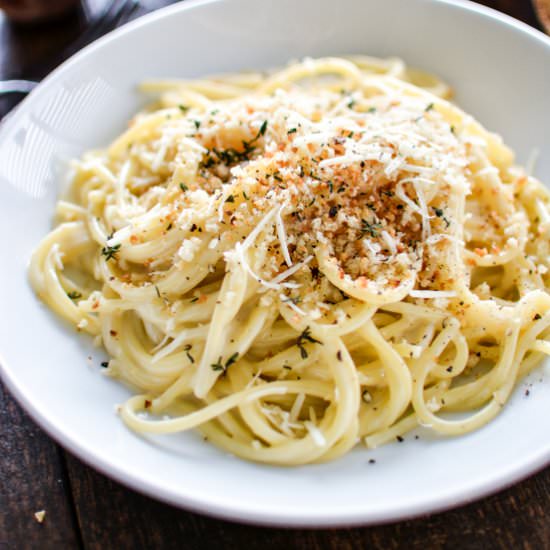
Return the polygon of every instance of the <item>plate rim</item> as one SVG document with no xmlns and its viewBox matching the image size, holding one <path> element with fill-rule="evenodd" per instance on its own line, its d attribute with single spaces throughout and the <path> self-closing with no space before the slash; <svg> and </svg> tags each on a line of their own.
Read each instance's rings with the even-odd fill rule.
<svg viewBox="0 0 550 550">
<path fill-rule="evenodd" d="M 173 506 L 217 518 L 248 524 L 274 527 L 309 528 L 318 528 L 377 525 L 411 519 L 430 513 L 437 513 L 462 506 L 505 489 L 550 465 L 550 445 L 530 454 L 527 459 L 513 464 L 493 477 L 477 485 L 474 490 L 460 489 L 451 494 L 434 497 L 414 507 L 396 505 L 391 513 L 362 511 L 357 509 L 306 514 L 289 516 L 284 510 L 278 510 L 276 515 L 269 510 L 258 510 L 254 503 L 244 506 L 238 502 L 230 507 L 219 503 L 211 497 L 203 497 L 199 494 L 189 494 L 163 487 L 156 482 L 139 475 L 126 472 L 88 444 L 75 441 L 50 419 L 47 412 L 39 409 L 17 379 L 16 370 L 9 369 L 0 352 L 0 378 L 10 393 L 38 426 L 66 450 L 97 471 L 135 491 Z M 44 91 L 62 77 L 65 71 L 98 48 L 108 44 L 111 40 L 177 12 L 189 11 L 205 5 L 227 3 L 232 0 L 189 0 L 164 7 L 144 15 L 110 32 L 73 55 L 55 69 L 14 109 L 0 123 L 0 141 L 26 109 Z M 511 30 L 528 35 L 547 48 L 550 56 L 550 37 L 536 29 L 495 9 L 466 0 L 419 0 L 427 4 L 441 4 L 498 22 Z"/>
</svg>

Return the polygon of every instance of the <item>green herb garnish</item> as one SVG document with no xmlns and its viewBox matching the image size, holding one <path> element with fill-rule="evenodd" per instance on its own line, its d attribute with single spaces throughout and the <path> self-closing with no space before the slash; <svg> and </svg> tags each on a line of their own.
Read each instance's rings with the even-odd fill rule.
<svg viewBox="0 0 550 550">
<path fill-rule="evenodd" d="M 192 344 L 188 344 L 183 347 L 184 351 L 185 351 L 188 358 L 191 363 L 194 363 L 195 361 L 192 355 L 189 353 L 192 348 Z"/>
<path fill-rule="evenodd" d="M 450 225 L 450 222 L 446 217 L 444 214 L 444 210 L 441 209 L 436 207 L 433 207 L 433 209 L 437 217 L 441 218 L 445 221 L 447 229 Z"/>
<path fill-rule="evenodd" d="M 225 371 L 224 372 L 233 364 L 238 360 L 239 353 L 235 351 L 228 359 L 225 363 L 225 366 L 222 362 L 222 356 L 219 357 L 217 362 L 213 364 L 210 365 L 212 369 L 212 370 L 217 371 Z"/>
<path fill-rule="evenodd" d="M 311 334 L 310 328 L 311 327 L 307 326 L 297 339 L 297 343 L 296 344 L 300 351 L 300 356 L 301 354 L 302 359 L 307 359 L 308 355 L 307 351 L 304 345 L 305 342 L 308 342 L 322 345 L 322 342 L 313 338 Z"/>
<path fill-rule="evenodd" d="M 267 128 L 268 122 L 266 119 L 262 124 L 258 133 L 258 134 L 255 139 L 257 139 L 260 137 L 258 136 L 263 136 L 265 133 Z"/>
<path fill-rule="evenodd" d="M 296 305 L 301 302 L 301 297 L 297 296 L 298 297 L 287 297 L 285 296 L 280 300 L 284 303 L 292 303 L 295 305 Z"/>
<path fill-rule="evenodd" d="M 242 140 L 244 151 L 239 151 L 234 148 L 222 149 L 213 148 L 208 150 L 204 158 L 200 164 L 200 168 L 209 168 L 220 162 L 229 166 L 230 165 L 249 160 L 249 155 L 254 149 L 256 141 L 265 134 L 268 124 L 268 120 L 264 121 L 255 137 L 251 141 Z"/>
<path fill-rule="evenodd" d="M 226 370 L 233 364 L 238 360 L 239 353 L 238 352 L 234 352 L 226 362 L 225 365 L 225 370 Z"/>
<path fill-rule="evenodd" d="M 223 371 L 224 369 L 224 368 L 221 362 L 222 358 L 221 356 L 220 356 L 217 362 L 210 365 L 213 371 Z"/>
<path fill-rule="evenodd" d="M 109 261 L 111 259 L 116 259 L 116 256 L 121 247 L 121 243 L 111 246 L 107 246 L 102 248 L 101 253 L 103 255 L 106 257 L 106 261 Z"/>
<path fill-rule="evenodd" d="M 378 237 L 379 235 L 378 229 L 381 227 L 381 223 L 371 222 L 366 221 L 368 220 L 362 219 L 361 221 L 362 225 L 361 226 L 361 230 L 362 234 L 368 234 L 372 237 Z"/>
<path fill-rule="evenodd" d="M 243 140 L 242 142 L 246 153 L 248 153 L 252 151 L 254 147 L 253 145 L 261 136 L 265 135 L 266 129 L 267 131 L 268 122 L 266 119 L 262 124 L 256 135 L 253 139 L 249 141 Z"/>
</svg>

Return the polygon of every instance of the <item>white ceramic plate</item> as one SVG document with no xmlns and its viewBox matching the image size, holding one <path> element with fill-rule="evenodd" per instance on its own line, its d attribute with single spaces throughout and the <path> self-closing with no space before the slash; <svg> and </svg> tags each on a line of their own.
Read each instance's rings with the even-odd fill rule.
<svg viewBox="0 0 550 550">
<path fill-rule="evenodd" d="M 130 394 L 123 386 L 99 375 L 101 355 L 85 340 L 55 318 L 34 296 L 27 283 L 26 268 L 30 252 L 49 228 L 66 161 L 89 148 L 107 144 L 145 100 L 135 92 L 135 84 L 147 77 L 195 77 L 210 73 L 280 65 L 292 58 L 344 53 L 367 53 L 380 56 L 399 55 L 412 65 L 435 72 L 454 85 L 458 102 L 512 145 L 523 163 L 534 148 L 541 150 L 537 173 L 543 180 L 550 181 L 550 39 L 522 24 L 472 3 L 429 0 L 322 0 L 214 1 L 181 3 L 140 19 L 98 41 L 67 62 L 42 83 L 0 128 L 0 341 L 2 376 L 8 387 L 39 424 L 60 443 L 95 468 L 129 486 L 172 504 L 227 518 L 266 524 L 326 526 L 374 523 L 398 519 L 451 507 L 500 489 L 544 466 L 550 459 L 550 442 L 545 424 L 550 415 L 550 365 L 546 365 L 519 386 L 500 416 L 481 431 L 455 439 L 437 439 L 425 432 L 371 452 L 361 448 L 335 463 L 288 469 L 255 465 L 221 453 L 191 433 L 155 439 L 140 437 L 126 430 L 113 408 Z M 525 397 L 526 383 L 532 383 L 529 397 Z"/>
</svg>

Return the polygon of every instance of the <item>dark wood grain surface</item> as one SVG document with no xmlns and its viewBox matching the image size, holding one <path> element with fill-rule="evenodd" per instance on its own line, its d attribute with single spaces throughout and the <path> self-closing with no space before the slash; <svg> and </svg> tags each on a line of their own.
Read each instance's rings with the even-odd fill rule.
<svg viewBox="0 0 550 550">
<path fill-rule="evenodd" d="M 266 550 L 284 548 L 349 550 L 358 548 L 381 549 L 415 548 L 440 549 L 550 549 L 550 467 L 498 494 L 455 510 L 404 522 L 376 527 L 332 530 L 286 530 L 246 526 L 205 517 L 168 506 L 129 490 L 93 470 L 65 451 L 40 430 L 6 391 L 0 385 L 0 549 L 70 548 L 105 549 L 204 548 Z M 64 20 L 33 29 L 10 26 L 0 15 L 0 78 L 42 78 L 53 68 L 88 23 L 85 12 L 81 10 L 67 16 Z M 529 0 L 484 0 L 485 4 L 540 28 Z M 170 3 L 169 0 L 142 0 L 142 12 Z M 9 110 L 14 101 L 0 99 L 0 116 Z M 33 513 L 46 510 L 44 523 L 37 523 Z M 101 0 L 89 4 L 92 12 L 101 8 Z"/>
</svg>

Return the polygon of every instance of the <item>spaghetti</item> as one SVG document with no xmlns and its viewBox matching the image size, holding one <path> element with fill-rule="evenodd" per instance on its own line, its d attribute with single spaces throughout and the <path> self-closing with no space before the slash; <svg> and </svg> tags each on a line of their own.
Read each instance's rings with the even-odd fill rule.
<svg viewBox="0 0 550 550">
<path fill-rule="evenodd" d="M 123 421 L 136 432 L 171 433 L 198 427 L 216 445 L 247 459 L 274 464 L 291 465 L 335 459 L 362 441 L 370 448 L 396 439 L 419 424 L 443 435 L 460 435 L 485 425 L 503 408 L 517 381 L 550 354 L 549 275 L 550 195 L 540 182 L 513 162 L 513 154 L 500 139 L 447 100 L 451 90 L 435 77 L 408 69 L 401 60 L 360 57 L 308 59 L 267 75 L 250 73 L 191 81 L 159 81 L 142 84 L 142 90 L 160 95 L 158 101 L 131 121 L 129 129 L 104 150 L 88 152 L 75 163 L 72 187 L 57 207 L 58 223 L 32 256 L 30 275 L 35 290 L 52 310 L 95 338 L 110 354 L 104 371 L 140 391 L 119 408 Z"/>
</svg>

